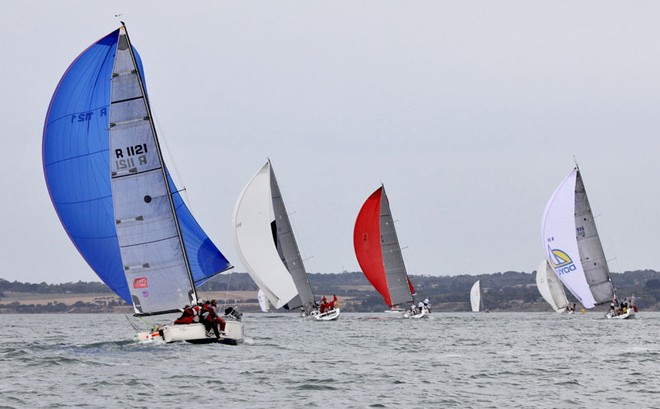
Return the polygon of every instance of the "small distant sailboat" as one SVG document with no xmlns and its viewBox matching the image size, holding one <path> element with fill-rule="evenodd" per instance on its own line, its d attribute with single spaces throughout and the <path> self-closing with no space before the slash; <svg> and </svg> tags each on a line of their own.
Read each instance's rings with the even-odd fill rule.
<svg viewBox="0 0 660 409">
<path fill-rule="evenodd" d="M 258 301 L 261 311 L 265 313 L 270 312 L 270 304 L 263 290 L 259 289 L 257 296 Z"/>
<path fill-rule="evenodd" d="M 480 280 L 477 280 L 471 288 L 470 293 L 470 300 L 471 308 L 473 312 L 478 312 L 482 310 L 481 291 Z"/>
<path fill-rule="evenodd" d="M 619 309 L 616 292 L 611 279 L 610 273 L 579 168 L 576 166 L 561 183 L 555 191 L 546 206 L 542 222 L 542 237 L 548 263 L 561 281 L 586 309 L 590 309 L 597 305 L 611 303 L 611 308 L 606 318 L 628 319 L 635 316 L 636 310 L 633 299 Z"/>
<path fill-rule="evenodd" d="M 536 284 L 540 293 L 544 299 L 557 313 L 572 312 L 569 308 L 569 303 L 565 293 L 564 287 L 559 279 L 548 263 L 546 259 L 543 259 L 537 269 L 536 278 Z"/>
<path fill-rule="evenodd" d="M 340 314 L 340 308 L 334 308 L 321 312 L 315 299 L 308 278 L 291 226 L 284 202 L 270 160 L 266 163 L 248 183 L 237 200 L 234 211 L 234 233 L 236 248 L 245 268 L 275 309 L 284 307 L 290 309 L 300 308 L 304 317 L 311 317 L 320 321 L 336 320 Z"/>
<path fill-rule="evenodd" d="M 396 232 L 387 196 L 383 185 L 382 186 L 369 196 L 360 210 L 354 227 L 354 249 L 360 266 L 364 274 L 372 285 L 380 294 L 390 308 L 389 312 L 393 312 L 404 317 L 420 318 L 428 315 L 429 311 L 427 307 L 417 308 L 414 304 L 414 288 L 407 274 Z M 405 304 L 412 304 L 410 309 L 400 307 Z"/>
<path fill-rule="evenodd" d="M 57 86 L 49 107 L 43 134 L 43 164 L 46 181 L 52 202 L 68 235 L 83 257 L 101 279 L 119 296 L 133 305 L 136 317 L 178 312 L 185 306 L 198 304 L 197 287 L 214 276 L 232 267 L 196 222 L 177 190 L 164 163 L 145 87 L 141 59 L 131 43 L 123 22 L 121 27 L 90 46 L 70 65 Z M 138 334 L 139 340 L 149 340 L 238 343 L 243 342 L 243 327 L 240 322 L 227 320 L 225 334 L 219 337 L 208 334 L 203 324 L 163 325 L 154 330 Z"/>
</svg>

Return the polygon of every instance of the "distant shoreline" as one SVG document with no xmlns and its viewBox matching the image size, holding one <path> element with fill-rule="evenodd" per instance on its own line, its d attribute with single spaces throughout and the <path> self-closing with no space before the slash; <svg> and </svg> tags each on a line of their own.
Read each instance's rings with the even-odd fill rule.
<svg viewBox="0 0 660 409">
<path fill-rule="evenodd" d="M 97 313 L 133 314 L 133 308 L 115 295 L 108 293 L 61 294 L 49 294 L 18 292 L 5 292 L 5 296 L 0 301 L 0 314 L 74 314 Z M 231 300 L 226 305 L 237 306 L 241 312 L 261 312 L 252 291 L 236 291 L 232 292 L 208 291 L 199 293 L 202 299 L 218 299 L 222 307 L 225 299 Z M 523 313 L 536 312 L 541 313 L 552 312 L 545 302 L 536 302 L 532 303 L 519 304 L 518 308 L 502 309 L 494 309 L 490 312 L 516 312 Z M 465 303 L 453 303 L 452 302 L 432 306 L 434 313 L 472 312 L 465 308 Z M 347 297 L 340 301 L 345 312 L 377 313 L 385 311 L 386 305 L 380 306 L 371 311 L 358 311 L 350 305 L 360 301 Z M 606 306 L 600 306 L 590 311 L 607 310 Z M 275 313 L 287 313 L 286 309 Z"/>
<path fill-rule="evenodd" d="M 415 300 L 429 298 L 433 312 L 459 312 L 470 311 L 469 296 L 470 289 L 477 279 L 481 280 L 483 308 L 495 312 L 552 312 L 551 308 L 543 299 L 536 286 L 535 274 L 509 271 L 481 275 L 439 276 L 411 275 L 416 291 Z M 10 282 L 0 277 L 0 313 L 133 313 L 133 309 L 101 282 L 83 282 L 56 284 Z M 336 274 L 309 273 L 311 287 L 317 300 L 324 296 L 337 295 L 343 312 L 382 312 L 387 308 L 383 300 L 361 272 L 344 272 Z M 233 273 L 226 275 L 221 275 L 197 288 L 198 297 L 202 299 L 217 299 L 221 305 L 236 306 L 243 312 L 258 312 L 257 286 L 247 273 Z M 639 311 L 660 311 L 660 272 L 649 270 L 612 274 L 612 280 L 620 297 L 625 298 L 634 295 Z M 569 302 L 578 304 L 575 308 L 579 311 L 583 308 L 568 291 Z M 610 308 L 608 303 L 594 308 L 595 311 L 605 311 Z"/>
</svg>

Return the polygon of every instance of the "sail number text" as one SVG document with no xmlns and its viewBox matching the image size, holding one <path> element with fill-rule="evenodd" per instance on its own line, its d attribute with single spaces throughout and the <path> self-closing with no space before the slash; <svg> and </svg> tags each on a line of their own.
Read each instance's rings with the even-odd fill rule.
<svg viewBox="0 0 660 409">
<path fill-rule="evenodd" d="M 85 122 L 89 121 L 93 118 L 94 114 L 93 110 L 87 112 L 79 113 L 75 113 L 71 115 L 71 123 L 78 122 Z M 99 117 L 103 117 L 107 115 L 107 108 L 102 108 L 98 111 Z"/>
<path fill-rule="evenodd" d="M 115 149 L 116 163 L 116 169 L 124 169 L 133 168 L 137 165 L 147 165 L 147 158 L 146 154 L 148 150 L 147 148 L 147 144 L 142 144 L 138 145 L 130 146 L 123 148 L 119 148 Z"/>
</svg>

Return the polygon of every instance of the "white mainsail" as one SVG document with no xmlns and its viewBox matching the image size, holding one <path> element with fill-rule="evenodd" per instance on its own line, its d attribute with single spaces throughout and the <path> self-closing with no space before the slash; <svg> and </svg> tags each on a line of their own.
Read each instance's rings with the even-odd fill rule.
<svg viewBox="0 0 660 409">
<path fill-rule="evenodd" d="M 547 204 L 542 222 L 542 232 L 543 244 L 548 262 L 561 281 L 582 304 L 586 308 L 591 308 L 598 304 L 609 302 L 614 298 L 614 289 L 611 282 L 609 271 L 586 192 L 579 170 L 576 166 L 558 187 Z"/>
<path fill-rule="evenodd" d="M 536 280 L 537 287 L 541 295 L 556 312 L 563 312 L 568 305 L 568 301 L 562 284 L 548 263 L 546 259 L 543 259 L 537 269 Z"/>
<path fill-rule="evenodd" d="M 473 285 L 470 292 L 470 299 L 471 307 L 473 312 L 478 312 L 480 311 L 481 303 L 481 299 L 480 280 L 477 280 Z"/>
<path fill-rule="evenodd" d="M 235 245 L 239 256 L 244 266 L 252 278 L 263 291 L 270 302 L 276 309 L 282 307 L 299 294 L 291 275 L 282 261 L 275 245 L 271 224 L 273 219 L 271 191 L 270 162 L 267 162 L 248 183 L 240 195 L 236 203 L 233 216 Z"/>
<path fill-rule="evenodd" d="M 124 270 L 136 313 L 156 313 L 175 309 L 197 300 L 175 210 L 143 85 L 140 76 L 125 29 L 121 27 L 111 82 L 111 94 L 109 144 L 112 195 L 116 228 Z"/>
</svg>

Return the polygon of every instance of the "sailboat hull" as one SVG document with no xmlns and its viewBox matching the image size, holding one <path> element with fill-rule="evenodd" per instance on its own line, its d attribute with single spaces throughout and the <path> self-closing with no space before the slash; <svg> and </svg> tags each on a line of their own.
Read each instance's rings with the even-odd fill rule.
<svg viewBox="0 0 660 409">
<path fill-rule="evenodd" d="M 606 316 L 607 319 L 634 319 L 636 314 L 634 310 L 635 309 L 629 308 L 626 313 L 618 315 L 614 315 L 609 312 Z"/>
<path fill-rule="evenodd" d="M 333 321 L 337 319 L 339 317 L 340 313 L 340 308 L 336 308 L 329 311 L 327 311 L 322 314 L 319 313 L 310 315 L 316 320 L 319 321 Z"/>
<path fill-rule="evenodd" d="M 407 318 L 418 319 L 426 317 L 428 318 L 430 313 L 427 309 L 428 308 L 423 308 L 418 312 L 414 312 L 410 310 L 405 311 L 403 315 L 403 318 Z"/>
<path fill-rule="evenodd" d="M 203 324 L 198 323 L 179 325 L 164 325 L 159 327 L 157 331 L 141 332 L 136 335 L 139 342 L 162 342 L 169 343 L 183 341 L 194 343 L 213 343 L 217 342 L 230 345 L 237 345 L 243 343 L 244 339 L 244 333 L 243 324 L 237 321 L 226 321 L 225 334 L 218 339 L 212 334 L 208 334 Z"/>
</svg>

